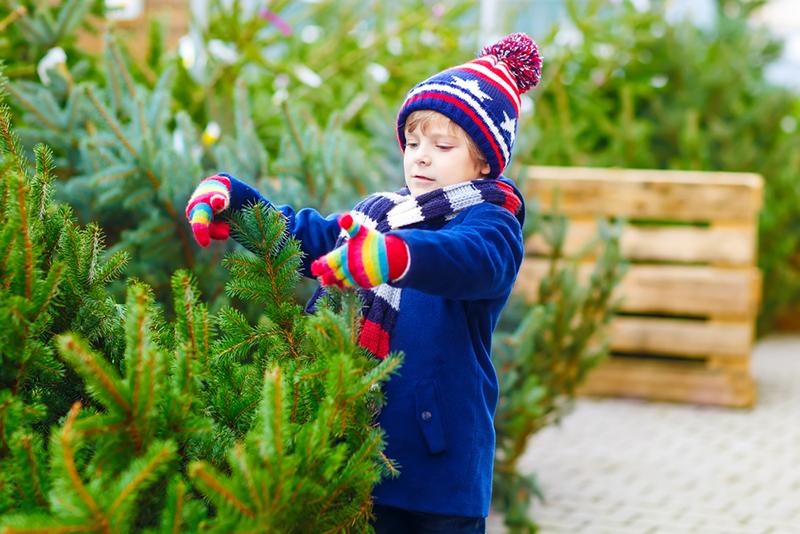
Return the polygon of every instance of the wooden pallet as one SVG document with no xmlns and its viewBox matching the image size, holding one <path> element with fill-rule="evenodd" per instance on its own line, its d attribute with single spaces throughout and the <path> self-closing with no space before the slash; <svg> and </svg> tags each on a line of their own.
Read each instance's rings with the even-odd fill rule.
<svg viewBox="0 0 800 534">
<path fill-rule="evenodd" d="M 123 42 L 132 56 L 138 60 L 142 60 L 147 49 L 149 26 L 151 21 L 158 21 L 163 24 L 165 45 L 168 49 L 175 49 L 180 38 L 188 32 L 190 15 L 189 10 L 189 0 L 142 0 L 142 12 L 140 16 L 131 20 L 115 20 L 93 19 L 92 23 L 99 33 L 84 31 L 79 34 L 78 45 L 85 50 L 100 53 L 104 48 L 103 32 L 107 27 L 113 25 L 115 34 L 119 40 Z"/>
<path fill-rule="evenodd" d="M 612 356 L 590 373 L 580 392 L 590 395 L 625 396 L 649 399 L 744 407 L 753 405 L 757 394 L 749 369 L 754 322 L 759 307 L 761 278 L 756 265 L 757 219 L 762 200 L 762 178 L 754 174 L 583 168 L 530 167 L 525 186 L 526 198 L 536 198 L 545 214 L 553 211 L 554 190 L 559 190 L 559 211 L 569 218 L 570 226 L 564 253 L 573 255 L 595 234 L 597 218 L 624 217 L 627 221 L 621 240 L 622 253 L 631 265 L 616 292 L 622 303 L 610 331 Z M 533 299 L 548 264 L 548 248 L 538 235 L 526 242 L 526 258 L 514 290 Z M 592 264 L 582 265 L 582 276 L 588 277 Z"/>
</svg>

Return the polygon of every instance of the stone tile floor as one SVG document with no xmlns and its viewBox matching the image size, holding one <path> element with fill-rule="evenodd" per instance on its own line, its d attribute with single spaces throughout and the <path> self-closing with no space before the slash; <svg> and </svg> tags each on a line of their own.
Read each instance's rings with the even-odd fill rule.
<svg viewBox="0 0 800 534">
<path fill-rule="evenodd" d="M 759 391 L 757 404 L 751 411 L 616 399 L 579 399 L 574 410 L 557 426 L 546 429 L 532 439 L 521 463 L 523 471 L 536 473 L 547 498 L 545 503 L 534 502 L 531 513 L 541 527 L 541 534 L 687 534 L 800 534 L 800 336 L 770 337 L 758 343 L 753 353 L 752 370 Z M 490 534 L 505 532 L 498 517 L 491 516 L 487 525 Z"/>
</svg>

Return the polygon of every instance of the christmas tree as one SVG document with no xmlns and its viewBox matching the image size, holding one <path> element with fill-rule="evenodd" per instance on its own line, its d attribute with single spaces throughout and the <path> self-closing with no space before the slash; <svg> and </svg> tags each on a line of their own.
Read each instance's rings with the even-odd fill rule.
<svg viewBox="0 0 800 534">
<path fill-rule="evenodd" d="M 518 465 L 529 441 L 536 432 L 560 420 L 572 407 L 577 388 L 583 381 L 587 372 L 609 354 L 608 327 L 617 303 L 612 299 L 612 293 L 624 274 L 626 267 L 620 253 L 621 223 L 612 226 L 601 220 L 598 234 L 577 257 L 565 258 L 563 250 L 567 231 L 567 219 L 555 213 L 545 218 L 536 211 L 535 203 L 531 203 L 525 234 L 540 233 L 551 250 L 548 271 L 539 283 L 537 296 L 533 305 L 519 296 L 514 297 L 505 310 L 493 342 L 493 359 L 498 371 L 500 390 L 495 425 L 497 440 L 492 501 L 496 510 L 503 513 L 506 526 L 514 533 L 536 532 L 537 528 L 531 518 L 530 507 L 535 497 L 544 500 L 545 488 L 540 488 L 534 476 L 521 473 Z M 579 280 L 580 264 L 594 258 L 594 266 L 588 283 Z"/>
<path fill-rule="evenodd" d="M 46 67 L 64 53 L 76 57 L 85 55 L 78 47 L 78 35 L 82 28 L 92 31 L 89 15 L 102 16 L 105 10 L 105 0 L 68 0 L 61 2 L 41 2 L 30 0 L 2 0 L 0 4 L 0 55 L 6 63 L 6 76 L 13 78 L 32 78 L 43 72 L 47 79 Z M 43 66 L 41 61 L 43 57 L 49 57 Z"/>
<path fill-rule="evenodd" d="M 359 302 L 354 295 L 334 295 L 316 315 L 305 315 L 292 298 L 301 259 L 298 244 L 287 236 L 285 222 L 278 212 L 259 204 L 232 218 L 233 235 L 250 250 L 229 255 L 224 262 L 232 276 L 226 288 L 230 295 L 263 305 L 265 314 L 255 326 L 230 306 L 211 318 L 190 273 L 178 270 L 172 278 L 174 321 L 168 321 L 148 286 L 131 279 L 124 306 L 109 303 L 102 287 L 125 266 L 125 254 L 103 256 L 101 235 L 96 225 L 81 230 L 67 208 L 51 201 L 52 161 L 46 148 L 37 149 L 36 172 L 31 171 L 3 108 L 1 116 L 3 198 L 1 245 L 6 252 L 0 275 L 6 291 L 2 292 L 3 343 L 0 424 L 0 532 L 183 530 L 313 532 L 365 531 L 371 510 L 371 489 L 382 475 L 397 474 L 397 467 L 382 455 L 383 435 L 373 424 L 374 411 L 382 402 L 379 385 L 401 364 L 397 356 L 378 362 L 356 346 Z M 110 305 L 92 315 L 99 302 Z M 68 374 L 75 387 L 66 387 Z"/>
</svg>

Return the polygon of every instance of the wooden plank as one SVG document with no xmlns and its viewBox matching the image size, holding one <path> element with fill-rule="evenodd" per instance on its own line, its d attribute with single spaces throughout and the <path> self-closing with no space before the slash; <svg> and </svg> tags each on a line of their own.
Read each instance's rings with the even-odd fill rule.
<svg viewBox="0 0 800 534">
<path fill-rule="evenodd" d="M 755 263 L 756 247 L 756 226 L 751 224 L 740 224 L 728 226 L 696 227 L 652 227 L 627 224 L 623 227 L 620 243 L 622 255 L 627 259 L 639 261 L 699 262 L 721 265 L 751 265 Z M 578 220 L 570 220 L 564 247 L 565 254 L 570 257 L 579 254 L 586 245 L 597 236 L 597 222 L 593 220 Z M 550 255 L 552 250 L 544 240 L 541 234 L 537 233 L 526 240 L 526 253 L 536 255 Z"/>
<path fill-rule="evenodd" d="M 718 405 L 734 407 L 752 407 L 756 398 L 756 390 L 754 382 L 747 372 L 710 369 L 700 365 L 680 362 L 641 360 L 611 357 L 589 372 L 587 379 L 578 392 L 583 395 L 643 398 L 643 399 Z"/>
<path fill-rule="evenodd" d="M 189 5 L 186 0 L 146 0 L 146 17 L 148 21 L 153 20 L 157 20 L 161 22 L 166 31 L 166 39 L 169 46 L 175 44 L 180 37 L 188 32 L 190 18 Z"/>
<path fill-rule="evenodd" d="M 104 32 L 112 28 L 116 37 L 128 50 L 132 57 L 138 61 L 142 60 L 147 51 L 148 36 L 150 21 L 157 20 L 161 22 L 164 30 L 165 44 L 166 48 L 171 49 L 176 47 L 180 38 L 188 32 L 190 16 L 188 3 L 184 0 L 145 0 L 144 9 L 142 16 L 132 20 L 112 20 L 91 16 L 87 17 L 90 23 L 98 32 L 94 33 L 84 30 L 78 32 L 78 46 L 93 53 L 100 54 L 104 47 Z"/>
<path fill-rule="evenodd" d="M 709 266 L 638 265 L 632 265 L 615 291 L 615 297 L 622 299 L 620 311 L 638 313 L 663 313 L 681 315 L 713 316 L 717 318 L 751 320 L 757 313 L 760 296 L 760 274 L 757 268 L 729 269 Z M 548 271 L 549 260 L 526 257 L 523 262 L 514 291 L 532 302 L 536 301 L 539 282 Z M 593 264 L 582 264 L 579 270 L 579 278 L 584 283 L 590 278 Z"/>
<path fill-rule="evenodd" d="M 530 199 L 536 198 L 545 214 L 552 211 L 554 189 L 559 188 L 559 210 L 570 216 L 616 216 L 635 218 L 689 221 L 755 221 L 762 202 L 763 181 L 760 175 L 749 173 L 728 173 L 565 167 L 548 167 L 534 166 L 528 168 L 523 188 L 525 196 Z"/>
<path fill-rule="evenodd" d="M 625 316 L 615 318 L 610 325 L 611 350 L 632 353 L 647 353 L 684 356 L 692 358 L 715 358 L 722 361 L 748 359 L 751 351 L 753 334 L 752 321 L 731 322 L 682 320 L 678 319 L 646 318 Z"/>
</svg>

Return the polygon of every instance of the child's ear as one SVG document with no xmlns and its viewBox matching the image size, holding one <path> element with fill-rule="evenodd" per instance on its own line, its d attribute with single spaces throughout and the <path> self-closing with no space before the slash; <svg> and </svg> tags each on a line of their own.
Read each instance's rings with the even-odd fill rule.
<svg viewBox="0 0 800 534">
<path fill-rule="evenodd" d="M 480 170 L 481 176 L 486 176 L 488 175 L 490 171 L 490 167 L 488 163 L 484 163 L 481 167 Z"/>
</svg>

